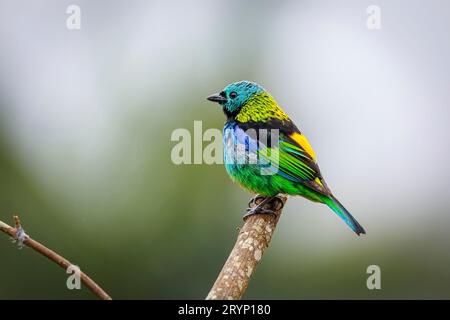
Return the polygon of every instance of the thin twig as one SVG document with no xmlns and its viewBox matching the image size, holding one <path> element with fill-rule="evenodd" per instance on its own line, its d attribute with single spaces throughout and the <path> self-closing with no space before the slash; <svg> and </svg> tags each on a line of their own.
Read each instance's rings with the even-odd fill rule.
<svg viewBox="0 0 450 320">
<path fill-rule="evenodd" d="M 285 197 L 278 197 L 283 201 L 283 206 L 276 201 L 267 205 L 270 206 L 277 206 L 277 208 L 269 208 L 276 212 L 276 216 L 265 214 L 258 214 L 249 216 L 245 221 L 243 226 L 240 230 L 236 243 L 206 299 L 209 300 L 237 300 L 242 298 L 248 286 L 250 280 L 265 251 L 269 244 L 287 198 Z"/>
<path fill-rule="evenodd" d="M 25 234 L 22 228 L 19 217 L 16 214 L 14 217 L 15 224 L 15 228 L 12 227 L 5 223 L 0 220 L 0 231 L 1 231 L 9 235 L 14 239 L 19 241 L 19 245 L 23 243 L 25 245 L 31 248 L 54 262 L 66 270 L 73 264 L 63 257 Z M 99 298 L 103 300 L 111 300 L 111 297 L 97 284 L 88 276 L 80 270 L 80 279 L 83 284 L 88 288 Z"/>
</svg>

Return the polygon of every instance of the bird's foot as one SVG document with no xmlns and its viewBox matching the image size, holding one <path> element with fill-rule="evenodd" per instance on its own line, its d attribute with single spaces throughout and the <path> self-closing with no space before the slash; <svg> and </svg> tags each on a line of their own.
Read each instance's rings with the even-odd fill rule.
<svg viewBox="0 0 450 320">
<path fill-rule="evenodd" d="M 256 195 L 249 201 L 248 206 L 249 208 L 247 210 L 252 208 L 254 205 L 258 205 L 260 203 L 265 199 L 267 198 L 261 195 L 258 194 Z"/>
<path fill-rule="evenodd" d="M 246 211 L 248 211 L 244 214 L 243 218 L 245 221 L 247 217 L 257 214 L 267 214 L 276 217 L 276 215 L 275 211 L 268 209 L 267 209 L 255 207 L 251 208 L 247 208 Z"/>
<path fill-rule="evenodd" d="M 273 207 L 277 211 L 278 211 L 284 208 L 284 203 L 283 199 L 278 196 L 274 196 L 272 200 L 270 202 Z"/>
<path fill-rule="evenodd" d="M 257 195 L 249 201 L 249 208 L 247 208 L 247 212 L 243 217 L 244 221 L 248 217 L 252 215 L 259 214 L 267 214 L 272 216 L 277 217 L 276 211 L 282 210 L 284 203 L 279 197 L 275 196 L 270 197 L 266 197 L 259 195 Z"/>
</svg>

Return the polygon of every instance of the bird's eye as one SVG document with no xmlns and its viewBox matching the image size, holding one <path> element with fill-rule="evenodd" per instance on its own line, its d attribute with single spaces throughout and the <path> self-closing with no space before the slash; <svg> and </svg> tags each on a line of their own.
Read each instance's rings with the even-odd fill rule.
<svg viewBox="0 0 450 320">
<path fill-rule="evenodd" d="M 234 92 L 232 92 L 229 94 L 230 98 L 234 99 L 235 98 L 237 97 L 237 93 L 233 91 Z"/>
</svg>

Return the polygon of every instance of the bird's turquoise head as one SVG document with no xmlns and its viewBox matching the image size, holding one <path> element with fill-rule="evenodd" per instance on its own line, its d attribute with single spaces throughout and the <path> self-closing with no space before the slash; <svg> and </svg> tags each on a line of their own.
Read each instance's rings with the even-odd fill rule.
<svg viewBox="0 0 450 320">
<path fill-rule="evenodd" d="M 206 98 L 210 101 L 219 103 L 223 108 L 224 113 L 230 118 L 238 114 L 243 105 L 254 95 L 258 93 L 264 92 L 264 89 L 259 85 L 253 82 L 247 81 L 241 81 L 230 84 L 226 86 L 224 90 L 218 94 L 214 94 Z"/>
</svg>

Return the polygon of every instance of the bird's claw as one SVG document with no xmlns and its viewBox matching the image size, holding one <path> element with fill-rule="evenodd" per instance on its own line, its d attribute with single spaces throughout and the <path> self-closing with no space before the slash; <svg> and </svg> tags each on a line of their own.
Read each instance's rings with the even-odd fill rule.
<svg viewBox="0 0 450 320">
<path fill-rule="evenodd" d="M 284 207 L 284 203 L 282 199 L 280 197 L 276 196 L 275 196 L 267 203 L 270 204 L 275 204 L 274 202 L 278 202 L 274 205 L 272 206 L 276 209 L 274 210 L 280 210 Z M 255 204 L 256 206 L 259 204 L 267 198 L 258 194 L 251 199 L 248 204 L 249 208 L 248 207 L 247 211 L 253 207 Z"/>
<path fill-rule="evenodd" d="M 280 197 L 276 196 L 270 201 L 270 203 L 274 203 L 273 207 L 274 207 L 276 211 L 277 209 L 277 211 L 283 209 L 284 205 L 284 203 L 282 199 Z"/>
<path fill-rule="evenodd" d="M 252 215 L 259 214 L 264 214 L 271 215 L 275 217 L 278 215 L 273 210 L 262 208 L 255 207 L 253 208 L 247 208 L 246 212 L 248 213 L 244 214 L 243 219 L 246 220 L 246 218 Z"/>
<path fill-rule="evenodd" d="M 249 207 L 246 211 L 248 212 L 243 216 L 244 221 L 248 217 L 255 214 L 267 214 L 271 215 L 275 217 L 277 216 L 276 211 L 280 210 L 284 207 L 284 202 L 280 198 L 276 196 L 272 197 L 266 197 L 259 195 L 257 195 L 251 199 L 249 203 Z M 275 208 L 274 210 L 266 208 L 267 207 Z"/>
<path fill-rule="evenodd" d="M 257 205 L 262 202 L 265 198 L 265 197 L 258 194 L 259 195 L 254 196 L 250 201 L 248 204 L 250 210 L 251 207 L 253 207 L 253 205 Z"/>
</svg>

